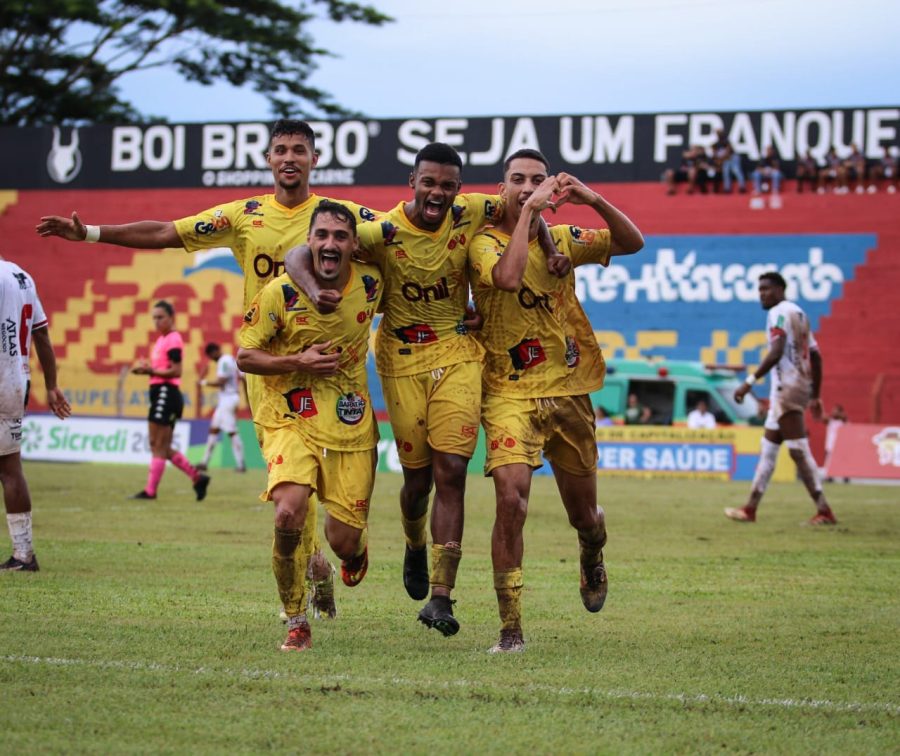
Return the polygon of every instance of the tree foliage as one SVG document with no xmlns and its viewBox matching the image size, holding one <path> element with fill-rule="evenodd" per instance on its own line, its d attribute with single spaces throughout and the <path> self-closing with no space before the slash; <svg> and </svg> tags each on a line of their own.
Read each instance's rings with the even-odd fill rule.
<svg viewBox="0 0 900 756">
<path fill-rule="evenodd" d="M 310 21 L 323 15 L 335 22 L 350 21 L 378 26 L 392 20 L 371 6 L 340 0 L 101 0 L 3 0 L 0 13 L 0 125 L 36 125 L 55 123 L 161 120 L 140 112 L 138 105 L 121 99 L 116 82 L 130 72 L 167 67 L 174 69 L 187 80 L 207 85 L 224 80 L 237 87 L 249 87 L 267 97 L 274 115 L 339 114 L 347 113 L 328 93 L 305 83 L 317 66 L 317 60 L 333 53 L 317 47 L 308 29 Z"/>
</svg>

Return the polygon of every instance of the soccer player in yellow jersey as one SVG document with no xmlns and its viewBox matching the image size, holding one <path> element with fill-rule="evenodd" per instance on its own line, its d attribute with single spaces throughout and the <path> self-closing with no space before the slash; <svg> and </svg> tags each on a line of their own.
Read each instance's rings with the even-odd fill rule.
<svg viewBox="0 0 900 756">
<path fill-rule="evenodd" d="M 482 421 L 487 443 L 485 473 L 493 477 L 496 495 L 496 517 L 492 537 L 492 561 L 501 622 L 500 639 L 491 652 L 524 651 L 521 618 L 523 531 L 533 470 L 541 466 L 541 452 L 550 463 L 570 523 L 577 531 L 580 548 L 581 598 L 590 612 L 601 610 L 608 590 L 602 550 L 607 538 L 603 511 L 597 506 L 596 475 L 597 453 L 589 393 L 602 386 L 606 368 L 590 323 L 576 297 L 574 272 L 560 279 L 550 274 L 535 238 L 542 209 L 568 203 L 592 206 L 609 228 L 597 230 L 561 225 L 549 229 L 559 251 L 570 259 L 573 266 L 591 263 L 607 265 L 613 255 L 632 254 L 643 247 L 642 234 L 623 213 L 571 175 L 550 176 L 546 158 L 534 149 L 515 151 L 506 161 L 500 190 L 506 208 L 500 223 L 477 234 L 470 247 L 471 279 L 476 305 L 486 324 L 478 336 L 486 351 L 483 379 Z"/>
<path fill-rule="evenodd" d="M 292 247 L 306 240 L 310 216 L 322 197 L 310 192 L 309 177 L 318 160 L 315 148 L 315 133 L 305 121 L 282 119 L 273 124 L 266 160 L 273 173 L 275 192 L 230 202 L 175 221 L 141 221 L 118 225 L 85 226 L 75 211 L 70 218 L 47 216 L 41 218 L 36 231 L 42 236 L 56 236 L 73 241 L 102 242 L 126 247 L 143 249 L 182 248 L 189 252 L 212 248 L 229 247 L 244 273 L 243 311 L 247 311 L 255 295 L 271 280 L 284 271 L 284 253 Z M 315 590 L 313 598 L 318 608 L 327 616 L 334 616 L 333 587 L 330 566 L 318 551 L 314 560 Z M 257 376 L 248 376 L 246 387 L 253 415 L 262 386 Z M 376 217 L 368 208 L 342 200 L 361 221 Z M 315 527 L 306 532 L 308 538 L 315 538 Z M 309 512 L 315 521 L 315 507 Z"/>
<path fill-rule="evenodd" d="M 453 614 L 450 597 L 461 556 L 467 464 L 475 449 L 480 414 L 482 349 L 466 326 L 468 246 L 476 232 L 493 216 L 498 199 L 496 195 L 460 194 L 462 164 L 458 153 L 447 144 L 431 143 L 418 152 L 409 182 L 415 197 L 399 204 L 378 221 L 359 225 L 361 251 L 381 268 L 385 279 L 384 310 L 375 345 L 376 362 L 404 476 L 400 499 L 402 521 L 407 542 L 403 570 L 404 584 L 410 597 L 419 600 L 427 598 L 430 582 L 431 599 L 419 613 L 419 621 L 447 636 L 457 633 L 460 625 Z M 300 250 L 286 257 L 287 269 L 321 307 L 335 306 L 341 298 L 333 291 L 316 292 L 301 261 L 307 256 Z M 433 485 L 435 490 L 432 512 L 432 567 L 429 581 L 426 547 L 428 500 Z"/>
<path fill-rule="evenodd" d="M 343 291 L 344 305 L 334 313 L 322 315 L 285 273 L 271 282 L 258 294 L 244 320 L 239 339 L 238 366 L 247 373 L 261 375 L 263 390 L 254 418 L 263 430 L 262 450 L 268 466 L 267 490 L 262 499 L 275 502 L 273 569 L 290 630 L 281 650 L 305 650 L 311 646 L 310 629 L 305 612 L 305 578 L 308 553 L 300 545 L 311 492 L 316 491 L 326 510 L 325 535 L 341 561 L 341 577 L 346 586 L 356 586 L 364 577 L 368 567 L 366 522 L 374 479 L 378 436 L 367 385 L 365 364 L 370 327 L 382 293 L 382 276 L 376 267 L 349 260 L 358 243 L 354 214 L 339 203 L 323 200 L 313 212 L 309 234 L 315 273 L 322 286 Z"/>
</svg>

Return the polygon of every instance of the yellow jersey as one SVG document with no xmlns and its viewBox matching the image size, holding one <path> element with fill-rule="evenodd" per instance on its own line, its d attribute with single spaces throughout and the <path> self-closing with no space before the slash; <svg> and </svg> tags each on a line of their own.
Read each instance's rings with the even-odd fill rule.
<svg viewBox="0 0 900 756">
<path fill-rule="evenodd" d="M 483 329 L 476 334 L 486 351 L 483 379 L 484 393 L 521 398 L 533 398 L 581 395 L 601 388 L 605 372 L 605 365 L 590 323 L 575 294 L 574 266 L 591 263 L 608 265 L 610 258 L 610 231 L 584 229 L 574 226 L 554 226 L 549 230 L 558 250 L 572 260 L 573 270 L 564 278 L 555 277 L 547 270 L 546 257 L 537 240 L 530 241 L 522 285 L 516 293 L 494 288 L 491 272 L 509 243 L 510 236 L 494 228 L 487 229 L 475 236 L 470 249 L 470 278 L 477 308 L 485 321 Z"/>
<path fill-rule="evenodd" d="M 367 384 L 366 359 L 370 329 L 383 289 L 383 277 L 375 266 L 352 262 L 351 276 L 343 291 L 341 306 L 333 313 L 322 315 L 286 273 L 271 282 L 258 294 L 245 316 L 239 336 L 239 345 L 244 348 L 259 349 L 279 356 L 299 353 L 314 344 L 332 341 L 331 349 L 343 355 L 335 375 L 323 376 L 301 372 L 257 376 L 262 386 L 260 400 L 254 411 L 254 421 L 264 428 L 294 427 L 311 447 L 343 451 L 359 451 L 373 448 L 377 445 L 378 435 Z"/>
<path fill-rule="evenodd" d="M 244 275 L 244 299 L 242 308 L 245 312 L 256 295 L 270 280 L 284 273 L 284 257 L 288 250 L 307 241 L 309 221 L 313 211 L 324 197 L 312 193 L 303 204 L 289 209 L 276 201 L 272 193 L 226 203 L 194 215 L 174 221 L 175 227 L 186 251 L 190 252 L 219 247 L 230 248 Z M 344 205 L 353 212 L 358 222 L 375 220 L 376 213 L 358 204 L 345 200 L 333 200 Z"/>
<path fill-rule="evenodd" d="M 462 323 L 469 298 L 467 274 L 468 248 L 473 237 L 495 214 L 499 196 L 479 194 L 460 194 L 456 199 L 440 228 L 433 232 L 418 228 L 408 220 L 402 202 L 377 221 L 362 223 L 359 227 L 360 247 L 364 256 L 379 266 L 384 275 L 385 291 L 382 305 L 384 313 L 376 338 L 376 368 L 382 376 L 408 376 L 464 362 L 482 360 L 483 350 Z"/>
</svg>

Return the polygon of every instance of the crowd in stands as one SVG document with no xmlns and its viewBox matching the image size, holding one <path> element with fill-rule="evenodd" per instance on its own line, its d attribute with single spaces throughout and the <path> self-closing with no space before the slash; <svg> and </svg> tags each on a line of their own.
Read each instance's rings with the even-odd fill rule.
<svg viewBox="0 0 900 756">
<path fill-rule="evenodd" d="M 682 152 L 678 166 L 666 170 L 662 177 L 669 195 L 675 195 L 678 182 L 686 184 L 686 193 L 732 193 L 733 184 L 741 194 L 751 188 L 754 195 L 770 192 L 775 196 L 780 192 L 783 181 L 788 178 L 774 147 L 768 146 L 763 155 L 746 175 L 741 157 L 734 149 L 723 130 L 718 130 L 716 142 L 708 149 L 698 145 L 692 145 Z M 898 159 L 889 147 L 884 147 L 882 156 L 876 160 L 867 160 L 855 143 L 847 156 L 841 158 L 833 146 L 821 162 L 814 157 L 811 151 L 797 158 L 793 177 L 796 181 L 795 192 L 800 193 L 807 191 L 823 194 L 829 191 L 839 194 L 885 191 L 895 193 L 898 188 Z"/>
</svg>

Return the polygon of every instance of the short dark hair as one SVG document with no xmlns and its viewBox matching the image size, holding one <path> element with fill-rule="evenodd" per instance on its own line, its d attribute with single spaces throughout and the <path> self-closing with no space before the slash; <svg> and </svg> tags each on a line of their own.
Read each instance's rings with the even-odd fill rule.
<svg viewBox="0 0 900 756">
<path fill-rule="evenodd" d="M 781 274 L 776 271 L 769 271 L 759 275 L 759 281 L 766 280 L 783 289 L 787 289 L 787 283 Z"/>
<path fill-rule="evenodd" d="M 305 121 L 294 119 L 279 119 L 273 125 L 270 134 L 270 146 L 272 140 L 279 136 L 299 134 L 303 136 L 308 140 L 313 151 L 315 150 L 315 133 L 311 126 Z"/>
<path fill-rule="evenodd" d="M 431 142 L 424 147 L 416 154 L 414 165 L 414 172 L 418 167 L 422 161 L 432 162 L 444 165 L 455 165 L 462 171 L 462 161 L 458 152 L 451 146 L 445 143 L 437 142 Z"/>
<path fill-rule="evenodd" d="M 318 216 L 323 213 L 327 213 L 341 220 L 347 222 L 353 233 L 356 234 L 357 230 L 356 218 L 349 208 L 341 203 L 326 199 L 322 199 L 312 212 L 309 223 L 309 229 L 312 229 Z"/>
<path fill-rule="evenodd" d="M 504 174 L 508 171 L 511 163 L 514 159 L 524 158 L 536 160 L 542 163 L 549 173 L 549 161 L 539 150 L 528 148 L 522 148 L 509 155 L 504 162 Z"/>
<path fill-rule="evenodd" d="M 175 311 L 173 305 L 167 301 L 163 300 L 158 300 L 153 306 L 153 308 L 160 308 L 164 310 L 170 317 L 173 317 Z"/>
<path fill-rule="evenodd" d="M 204 351 L 207 357 L 212 357 L 213 354 L 220 351 L 221 348 L 220 345 L 214 342 L 210 342 L 205 345 Z"/>
</svg>

